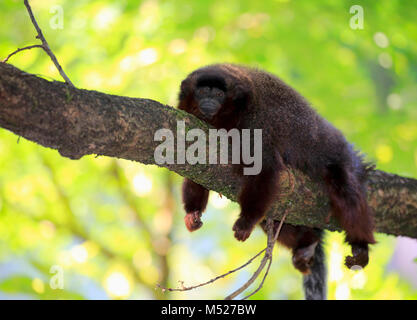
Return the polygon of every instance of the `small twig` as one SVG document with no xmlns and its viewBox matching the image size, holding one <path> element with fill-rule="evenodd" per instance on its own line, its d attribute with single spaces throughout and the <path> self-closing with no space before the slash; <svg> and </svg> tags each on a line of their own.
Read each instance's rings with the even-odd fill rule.
<svg viewBox="0 0 417 320">
<path fill-rule="evenodd" d="M 242 300 L 246 300 L 250 297 L 256 293 L 262 288 L 266 278 L 269 272 L 272 262 L 272 250 L 270 256 L 268 265 L 266 271 L 262 280 L 258 288 L 248 295 L 243 298 Z M 284 221 L 288 213 L 288 210 L 286 210 L 276 232 L 274 237 L 273 244 L 275 244 L 278 238 Z"/>
<path fill-rule="evenodd" d="M 275 244 L 277 240 L 283 224 L 288 212 L 288 209 L 284 214 L 282 218 L 275 234 L 273 233 L 274 225 L 274 221 L 270 218 L 267 219 L 267 232 L 268 236 L 267 241 L 267 246 L 265 254 L 258 268 L 249 280 L 239 288 L 225 298 L 225 300 L 231 300 L 233 299 L 245 290 L 257 279 L 259 275 L 265 267 L 266 263 L 269 262 L 266 272 L 263 279 L 261 283 L 255 291 L 243 299 L 246 299 L 257 292 L 262 288 L 264 282 L 269 271 L 270 266 L 272 262 L 272 252 Z"/>
<path fill-rule="evenodd" d="M 266 252 L 262 260 L 260 265 L 252 277 L 240 288 L 228 296 L 225 300 L 231 300 L 242 292 L 250 286 L 264 268 L 267 262 L 269 262 L 264 276 L 261 283 L 256 290 L 244 298 L 245 300 L 257 292 L 261 289 L 266 278 L 268 274 L 272 261 L 272 252 L 275 244 L 277 240 L 283 224 L 288 212 L 288 209 L 284 214 L 282 218 L 275 234 L 273 233 L 274 227 L 274 223 L 272 219 L 268 218 L 267 223 L 267 232 L 268 234 L 267 247 L 259 252 L 244 264 L 239 267 L 232 270 L 228 272 L 218 276 L 206 282 L 193 286 L 185 287 L 183 282 L 180 280 L 181 288 L 170 288 L 164 287 L 158 284 L 156 286 L 164 291 L 187 291 L 195 289 L 212 283 L 233 273 L 242 269 L 248 265 L 260 255 L 264 252 Z"/>
<path fill-rule="evenodd" d="M 274 236 L 273 244 L 275 244 L 278 238 L 283 224 L 288 214 L 289 209 L 287 208 L 284 213 L 277 230 Z"/>
<path fill-rule="evenodd" d="M 285 171 L 287 172 L 288 181 L 290 189 L 289 193 L 292 193 L 294 191 L 295 185 L 296 181 L 295 183 L 295 179 L 294 177 L 288 168 L 287 167 Z"/>
<path fill-rule="evenodd" d="M 18 52 L 26 49 L 30 49 L 34 47 L 39 47 L 43 49 L 49 56 L 63 78 L 68 85 L 74 86 L 63 70 L 56 57 L 52 51 L 51 50 L 40 28 L 37 23 L 30 6 L 28 2 L 28 0 L 24 0 L 24 3 L 26 7 L 32 22 L 37 32 L 37 34 L 36 38 L 40 39 L 42 43 L 42 45 L 38 45 L 30 46 L 20 49 L 17 50 L 7 57 L 4 62 L 6 62 L 10 57 L 11 56 Z"/>
<path fill-rule="evenodd" d="M 221 278 L 223 278 L 247 266 L 248 265 L 261 254 L 266 250 L 268 249 L 266 248 L 262 250 L 254 256 L 244 264 L 239 267 L 228 272 L 224 274 L 218 276 L 206 282 L 193 286 L 189 287 L 185 287 L 183 286 L 180 288 L 167 288 L 157 284 L 158 285 L 156 286 L 164 291 L 187 291 L 201 287 L 207 285 L 216 281 Z"/>
<path fill-rule="evenodd" d="M 231 300 L 233 299 L 249 287 L 256 279 L 265 266 L 269 258 L 269 257 L 271 250 L 270 251 L 271 238 L 273 238 L 272 234 L 273 226 L 273 220 L 269 218 L 268 217 L 267 224 L 268 239 L 267 242 L 268 244 L 263 258 L 258 268 L 249 280 L 246 282 L 239 288 L 226 297 L 225 300 Z"/>
<path fill-rule="evenodd" d="M 262 288 L 266 278 L 269 272 L 270 267 L 272 263 L 272 257 L 271 257 L 268 262 L 268 265 L 266 271 L 260 284 L 256 290 L 255 290 L 251 293 L 243 298 L 242 300 L 246 300 L 250 297 L 256 293 Z"/>
<path fill-rule="evenodd" d="M 9 58 L 16 54 L 17 53 L 24 50 L 31 49 L 36 47 L 44 49 L 42 45 L 30 45 L 32 46 L 28 46 L 21 48 L 19 48 L 7 56 L 2 62 L 5 63 L 9 60 Z"/>
</svg>

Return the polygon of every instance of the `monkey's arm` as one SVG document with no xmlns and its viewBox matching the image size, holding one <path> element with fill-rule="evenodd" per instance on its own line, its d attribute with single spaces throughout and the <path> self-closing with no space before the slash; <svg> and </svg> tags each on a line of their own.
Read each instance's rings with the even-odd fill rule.
<svg viewBox="0 0 417 320">
<path fill-rule="evenodd" d="M 263 167 L 261 172 L 257 175 L 249 176 L 245 176 L 242 188 L 238 200 L 241 207 L 241 213 L 233 228 L 235 238 L 240 241 L 245 241 L 250 235 L 256 224 L 262 219 L 269 208 L 278 195 L 279 183 L 279 173 L 283 167 L 281 158 L 278 154 L 272 162 L 263 161 Z"/>
<path fill-rule="evenodd" d="M 208 201 L 209 191 L 200 185 L 186 178 L 185 177 L 183 184 L 182 191 L 182 195 L 184 206 L 186 214 L 184 218 L 185 224 L 187 228 L 190 232 L 194 231 L 198 229 L 202 226 L 201 217 L 202 213 L 205 209 Z"/>
<path fill-rule="evenodd" d="M 366 192 L 364 185 L 360 182 L 358 177 L 354 170 L 340 164 L 333 164 L 332 166 L 328 166 L 325 181 L 329 196 L 333 215 L 338 219 L 341 225 L 346 232 L 346 241 L 351 245 L 353 256 L 346 257 L 345 264 L 350 268 L 355 265 L 365 267 L 368 263 L 368 244 L 375 244 L 373 232 L 374 226 L 373 215 L 367 203 Z"/>
</svg>

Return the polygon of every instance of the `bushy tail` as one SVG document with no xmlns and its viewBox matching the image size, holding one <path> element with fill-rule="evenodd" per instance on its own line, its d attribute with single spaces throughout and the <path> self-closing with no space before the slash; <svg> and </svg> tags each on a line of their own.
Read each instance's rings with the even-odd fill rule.
<svg viewBox="0 0 417 320">
<path fill-rule="evenodd" d="M 321 231 L 320 240 L 315 249 L 314 259 L 313 264 L 311 268 L 311 273 L 303 276 L 303 284 L 305 296 L 306 300 L 326 300 L 327 286 L 326 284 L 327 280 L 327 273 L 325 261 L 325 255 L 323 247 L 323 231 Z"/>
</svg>

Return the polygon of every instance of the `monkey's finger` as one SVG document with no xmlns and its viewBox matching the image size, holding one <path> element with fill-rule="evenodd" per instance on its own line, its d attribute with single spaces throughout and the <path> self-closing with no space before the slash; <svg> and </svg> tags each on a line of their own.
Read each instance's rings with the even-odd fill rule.
<svg viewBox="0 0 417 320">
<path fill-rule="evenodd" d="M 252 231 L 244 230 L 237 230 L 239 231 L 235 231 L 234 236 L 238 241 L 242 241 L 242 242 L 246 240 L 250 236 L 251 232 Z"/>
<path fill-rule="evenodd" d="M 239 241 L 245 241 L 250 235 L 252 231 L 254 226 L 249 223 L 245 218 L 241 217 L 235 222 L 235 223 L 232 229 L 234 233 L 235 238 Z"/>
</svg>

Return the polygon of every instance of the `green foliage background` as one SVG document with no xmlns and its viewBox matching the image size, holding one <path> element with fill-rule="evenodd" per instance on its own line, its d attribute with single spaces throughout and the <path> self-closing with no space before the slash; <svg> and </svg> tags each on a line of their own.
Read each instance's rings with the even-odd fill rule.
<svg viewBox="0 0 417 320">
<path fill-rule="evenodd" d="M 126 96 L 150 98 L 175 106 L 180 81 L 195 68 L 214 62 L 234 62 L 260 67 L 278 75 L 304 95 L 318 111 L 338 127 L 383 170 L 411 177 L 417 177 L 417 12 L 414 1 L 397 0 L 383 1 L 248 1 L 188 1 L 184 0 L 168 1 L 94 1 L 32 0 L 31 4 L 40 26 L 67 74 L 76 86 Z M 186 299 L 223 298 L 247 279 L 256 267 L 256 262 L 245 270 L 204 288 L 182 293 L 169 293 L 154 289 L 158 282 L 172 287 L 201 283 L 242 264 L 265 246 L 265 236 L 258 230 L 243 244 L 234 240 L 231 227 L 238 214 L 238 206 L 212 194 L 202 230 L 190 235 L 184 228 L 180 197 L 181 177 L 164 169 L 102 157 L 87 156 L 77 162 L 63 158 L 55 151 L 46 149 L 0 128 L 0 298 L 61 299 L 129 298 Z M 369 267 L 356 274 L 342 267 L 343 257 L 349 250 L 339 233 L 328 233 L 326 247 L 329 258 L 329 299 L 417 299 L 417 289 L 405 278 L 387 268 L 397 240 L 392 237 L 377 235 L 378 244 L 373 247 Z M 4 58 L 17 48 L 36 43 L 35 32 L 22 1 L 2 0 L 0 4 L 0 57 Z M 266 284 L 254 299 L 302 299 L 301 277 L 291 266 L 291 254 L 279 246 Z M 51 79 L 62 80 L 49 58 L 38 48 L 13 56 L 9 62 L 26 71 Z M 364 8 L 364 30 L 354 30 L 349 27 L 350 7 L 358 4 Z M 61 267 L 64 275 L 64 289 L 51 289 L 50 282 L 54 275 L 50 268 L 55 265 Z M 64 28 L 53 29 L 57 14 L 56 5 L 63 10 Z M 417 252 L 410 252 L 410 261 L 417 256 Z"/>
</svg>

